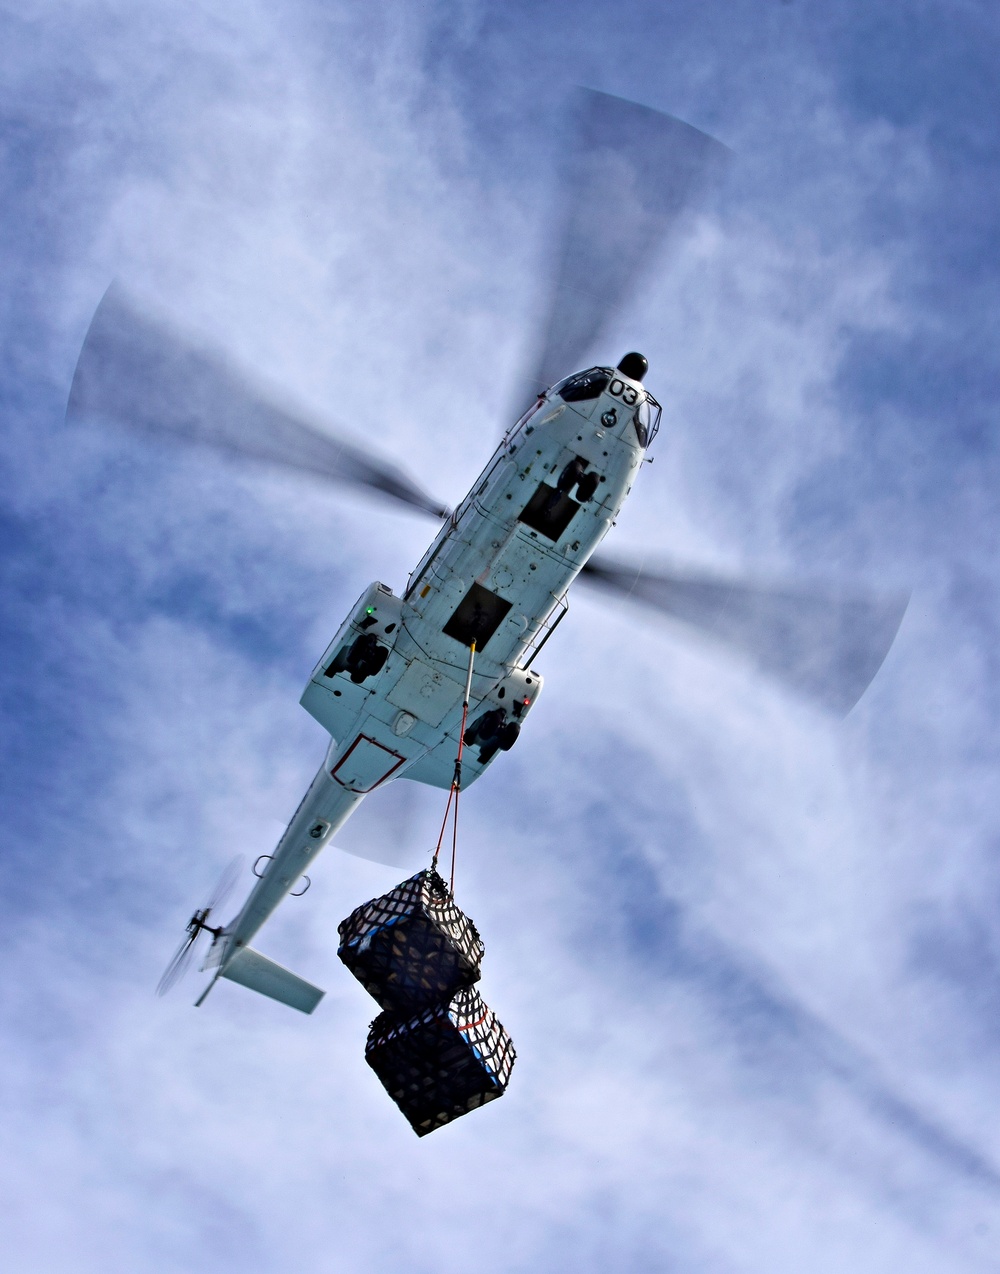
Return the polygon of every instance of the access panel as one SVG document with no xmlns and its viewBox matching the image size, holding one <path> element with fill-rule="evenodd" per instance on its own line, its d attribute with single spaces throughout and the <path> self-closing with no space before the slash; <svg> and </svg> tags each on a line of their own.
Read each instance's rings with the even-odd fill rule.
<svg viewBox="0 0 1000 1274">
<path fill-rule="evenodd" d="M 444 633 L 468 647 L 475 641 L 477 650 L 482 651 L 511 609 L 512 603 L 474 582 L 443 629 Z"/>
<path fill-rule="evenodd" d="M 363 734 L 359 734 L 330 772 L 333 778 L 349 790 L 362 793 L 370 791 L 393 774 L 407 759 L 403 756 Z"/>
</svg>

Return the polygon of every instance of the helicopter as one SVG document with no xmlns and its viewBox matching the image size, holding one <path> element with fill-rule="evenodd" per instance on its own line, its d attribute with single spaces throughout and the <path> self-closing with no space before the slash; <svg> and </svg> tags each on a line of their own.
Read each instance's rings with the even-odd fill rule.
<svg viewBox="0 0 1000 1274">
<path fill-rule="evenodd" d="M 290 822 L 235 916 L 227 925 L 213 922 L 236 875 L 231 866 L 212 899 L 194 914 L 159 986 L 167 991 L 186 969 L 202 933 L 212 940 L 202 967 L 213 975 L 198 1004 L 223 977 L 310 1014 L 325 992 L 252 948 L 251 941 L 285 896 L 308 889 L 307 869 L 366 797 L 403 779 L 459 794 L 515 744 L 544 685 L 534 663 L 568 610 L 567 592 L 578 578 L 615 597 L 645 604 L 743 651 L 764 671 L 842 714 L 855 704 L 880 668 L 902 620 L 908 598 L 837 589 L 772 588 L 678 571 L 650 570 L 596 553 L 637 480 L 659 428 L 663 409 L 645 385 L 649 363 L 639 352 L 578 370 L 612 318 L 626 304 L 652 254 L 677 237 L 724 172 L 729 152 L 719 141 L 671 115 L 593 90 L 577 91 L 575 140 L 566 157 L 562 219 L 544 326 L 510 414 L 516 416 L 469 492 L 451 511 L 422 490 L 401 468 L 270 400 L 235 367 L 147 313 L 115 283 L 103 297 L 87 332 L 70 391 L 67 416 L 102 420 L 176 438 L 358 487 L 440 519 L 443 524 L 399 595 L 379 580 L 368 586 L 312 669 L 300 702 L 331 736 L 326 756 Z"/>
</svg>

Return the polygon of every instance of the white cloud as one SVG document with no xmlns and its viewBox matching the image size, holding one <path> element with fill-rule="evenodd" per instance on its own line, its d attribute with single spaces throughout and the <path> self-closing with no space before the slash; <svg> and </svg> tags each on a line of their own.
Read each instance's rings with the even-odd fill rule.
<svg viewBox="0 0 1000 1274">
<path fill-rule="evenodd" d="M 954 907 L 983 887 L 989 751 L 976 769 L 961 746 L 990 736 L 992 709 L 977 705 L 991 629 L 956 643 L 945 589 L 919 598 L 873 699 L 839 728 L 717 651 L 660 625 L 582 599 L 545 653 L 546 692 L 517 749 L 467 796 L 459 892 L 487 940 L 484 988 L 521 1052 L 507 1097 L 418 1143 L 362 1062 L 371 1004 L 335 959 L 336 921 L 396 879 L 391 869 L 328 852 L 306 899 L 285 903 L 260 945 L 329 989 L 310 1020 L 224 984 L 196 1014 L 183 993 L 159 1003 L 151 990 L 187 915 L 232 852 L 267 853 L 273 819 L 289 815 L 324 746 L 296 703 L 301 681 L 352 597 L 375 575 L 399 587 L 432 533 L 424 522 L 291 482 L 106 436 L 65 434 L 50 417 L 41 450 L 23 422 L 5 443 L 20 467 L 4 498 L 61 565 L 32 564 L 50 595 L 23 593 L 14 617 L 41 650 L 41 694 L 76 732 L 36 763 L 47 804 L 13 846 L 27 905 L 7 908 L 13 985 L 0 1032 L 8 1082 L 2 1172 L 12 1258 L 36 1269 L 186 1271 L 203 1259 L 220 1269 L 609 1270 L 961 1270 L 990 1268 L 997 1217 L 994 1048 L 977 1053 L 978 1010 L 912 962 L 912 917 L 928 896 Z M 542 194 L 493 169 L 456 83 L 427 73 L 425 31 L 448 10 L 415 10 L 370 32 L 362 9 L 232 7 L 36 5 L 7 51 L 8 99 L 78 128 L 41 275 L 53 300 L 43 356 L 65 384 L 90 311 L 114 272 L 285 392 L 402 458 L 425 486 L 454 500 L 491 450 L 532 299 Z M 803 481 L 848 449 L 853 427 L 835 393 L 847 329 L 907 335 L 918 322 L 905 289 L 919 239 L 879 245 L 866 212 L 889 169 L 906 203 L 923 200 L 932 173 L 919 135 L 853 118 L 808 63 L 788 79 L 800 114 L 765 146 L 770 97 L 744 116 L 731 98 L 726 138 L 752 157 L 725 212 L 650 289 L 638 317 L 672 420 L 615 541 L 735 569 L 802 569 L 793 507 Z M 887 575 L 874 513 L 853 544 L 832 548 L 823 568 Z M 539 164 L 543 110 L 491 86 Z M 486 19 L 472 6 L 459 12 L 467 45 Z M 933 681 L 942 717 L 929 725 L 925 688 Z"/>
</svg>

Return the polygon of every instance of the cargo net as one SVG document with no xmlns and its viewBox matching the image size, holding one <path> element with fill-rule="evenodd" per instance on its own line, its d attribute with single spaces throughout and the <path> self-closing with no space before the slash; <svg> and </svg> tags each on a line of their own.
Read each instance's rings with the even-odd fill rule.
<svg viewBox="0 0 1000 1274">
<path fill-rule="evenodd" d="M 474 924 L 456 905 L 446 884 L 434 869 L 419 872 L 383 896 L 358 907 L 339 927 L 340 941 L 338 955 L 383 1009 L 412 1013 L 424 1007 L 449 1000 L 456 990 L 478 982 L 484 947 Z"/>
<path fill-rule="evenodd" d="M 428 1007 L 412 1017 L 386 1011 L 372 1023 L 366 1047 L 366 1060 L 418 1136 L 422 1136 L 504 1094 L 516 1055 L 510 1036 L 473 987 L 459 990 L 451 999 Z"/>
</svg>

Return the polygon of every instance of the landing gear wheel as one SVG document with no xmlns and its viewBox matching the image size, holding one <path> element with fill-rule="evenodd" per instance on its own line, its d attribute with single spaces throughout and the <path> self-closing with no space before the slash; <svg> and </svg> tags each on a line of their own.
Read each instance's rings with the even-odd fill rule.
<svg viewBox="0 0 1000 1274">
<path fill-rule="evenodd" d="M 501 750 L 508 751 L 513 747 L 519 736 L 521 727 L 519 723 L 512 721 L 505 724 L 499 732 L 498 741 L 498 745 Z"/>
<path fill-rule="evenodd" d="M 577 484 L 577 499 L 582 503 L 587 503 L 592 499 L 596 491 L 599 481 L 599 475 L 596 471 L 584 475 Z"/>
</svg>

